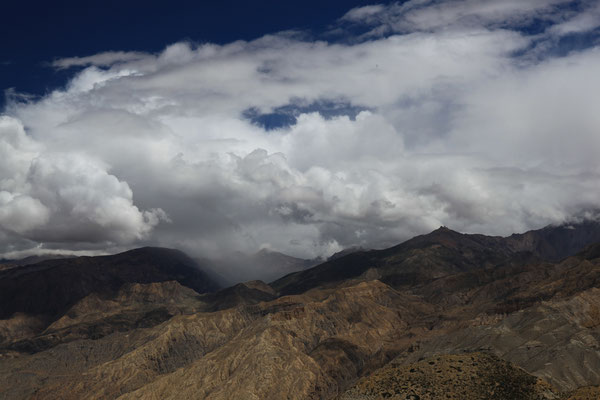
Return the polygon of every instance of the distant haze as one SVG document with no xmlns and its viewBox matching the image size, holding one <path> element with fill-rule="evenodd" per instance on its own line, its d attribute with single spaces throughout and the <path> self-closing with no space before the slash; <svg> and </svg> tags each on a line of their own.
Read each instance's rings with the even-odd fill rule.
<svg viewBox="0 0 600 400">
<path fill-rule="evenodd" d="M 238 251 L 254 253 L 263 247 L 306 259 L 326 257 L 349 246 L 384 247 L 444 225 L 463 232 L 505 235 L 575 218 L 596 218 L 600 195 L 600 47 L 600 5 L 598 1 L 531 0 L 527 1 L 413 1 L 351 9 L 317 35 L 293 29 L 247 41 L 222 44 L 178 42 L 157 53 L 115 51 L 50 60 L 58 71 L 73 71 L 68 86 L 35 99 L 11 91 L 0 121 L 0 254 L 96 252 L 151 245 L 179 248 L 192 255 L 208 257 Z"/>
</svg>

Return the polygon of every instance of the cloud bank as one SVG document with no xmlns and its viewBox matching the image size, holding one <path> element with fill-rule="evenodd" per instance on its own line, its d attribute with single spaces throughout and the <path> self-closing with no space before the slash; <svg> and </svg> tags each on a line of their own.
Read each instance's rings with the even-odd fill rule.
<svg viewBox="0 0 600 400">
<path fill-rule="evenodd" d="M 347 246 L 384 247 L 445 224 L 460 231 L 507 234 L 558 222 L 600 206 L 600 115 L 596 108 L 600 101 L 600 48 L 596 45 L 600 20 L 587 17 L 598 10 L 598 2 L 547 0 L 515 1 L 412 1 L 401 4 L 377 5 L 350 10 L 324 38 L 334 33 L 345 40 L 308 40 L 288 32 L 223 45 L 177 42 L 158 54 L 113 52 L 53 61 L 56 68 L 84 66 L 65 87 L 37 100 L 11 100 L 0 122 L 0 252 L 44 248 L 74 250 L 128 247 L 149 244 L 177 247 L 196 255 L 209 255 L 238 250 L 251 252 L 264 247 L 303 257 L 326 256 Z M 247 116 L 275 116 L 284 109 L 295 117 L 273 129 Z M 564 39 L 579 34 L 578 48 L 564 52 Z"/>
</svg>

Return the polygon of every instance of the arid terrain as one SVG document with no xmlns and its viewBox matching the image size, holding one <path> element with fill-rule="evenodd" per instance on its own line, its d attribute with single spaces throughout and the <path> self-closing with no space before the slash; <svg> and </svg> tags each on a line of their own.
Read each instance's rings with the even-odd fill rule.
<svg viewBox="0 0 600 400">
<path fill-rule="evenodd" d="M 272 282 L 251 281 L 223 288 L 191 258 L 173 249 L 145 248 L 111 256 L 40 260 L 32 263 L 5 262 L 0 272 L 0 398 L 5 399 L 373 399 L 599 399 L 600 385 L 600 224 L 587 222 L 568 226 L 550 227 L 504 238 L 462 234 L 444 227 L 385 250 L 354 249 L 316 266 L 286 275 Z"/>
</svg>

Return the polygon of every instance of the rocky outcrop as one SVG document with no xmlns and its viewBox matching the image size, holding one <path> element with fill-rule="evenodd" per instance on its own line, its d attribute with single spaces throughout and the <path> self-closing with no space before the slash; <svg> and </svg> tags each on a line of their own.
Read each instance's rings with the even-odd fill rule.
<svg viewBox="0 0 600 400">
<path fill-rule="evenodd" d="M 516 366 L 490 354 L 476 352 L 456 355 L 443 355 L 406 365 L 391 363 L 372 374 L 362 379 L 342 396 L 339 400 L 365 400 L 394 399 L 436 400 L 443 399 L 478 400 L 554 400 L 563 398 L 562 393 L 542 380 L 531 375 Z"/>
</svg>

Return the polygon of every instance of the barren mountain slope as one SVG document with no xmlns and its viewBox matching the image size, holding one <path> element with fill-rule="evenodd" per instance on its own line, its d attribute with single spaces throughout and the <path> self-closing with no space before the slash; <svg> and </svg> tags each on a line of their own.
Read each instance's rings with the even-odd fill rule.
<svg viewBox="0 0 600 400">
<path fill-rule="evenodd" d="M 0 373 L 9 383 L 0 395 L 44 399 L 113 398 L 121 395 L 125 398 L 144 398 L 279 399 L 332 398 L 362 373 L 379 367 L 394 356 L 411 337 L 423 335 L 428 330 L 419 324 L 417 317 L 431 313 L 432 309 L 417 298 L 400 294 L 381 282 L 371 281 L 333 290 L 313 291 L 301 296 L 290 296 L 252 306 L 243 306 L 222 311 L 175 317 L 152 329 L 138 329 L 128 334 L 116 333 L 95 341 L 87 340 L 57 346 L 29 357 L 20 357 L 0 362 Z M 110 355 L 106 357 L 103 348 L 111 349 Z"/>
<path fill-rule="evenodd" d="M 439 354 L 487 350 L 523 368 L 534 375 L 541 377 L 562 390 L 572 390 L 580 386 L 593 385 L 600 385 L 600 289 L 594 288 L 567 299 L 558 299 L 542 303 L 511 314 L 490 325 L 473 326 L 443 335 L 437 336 L 431 340 L 417 343 L 410 354 L 406 353 L 398 358 L 398 362 L 406 363 L 415 361 L 422 357 L 432 357 Z"/>
</svg>

